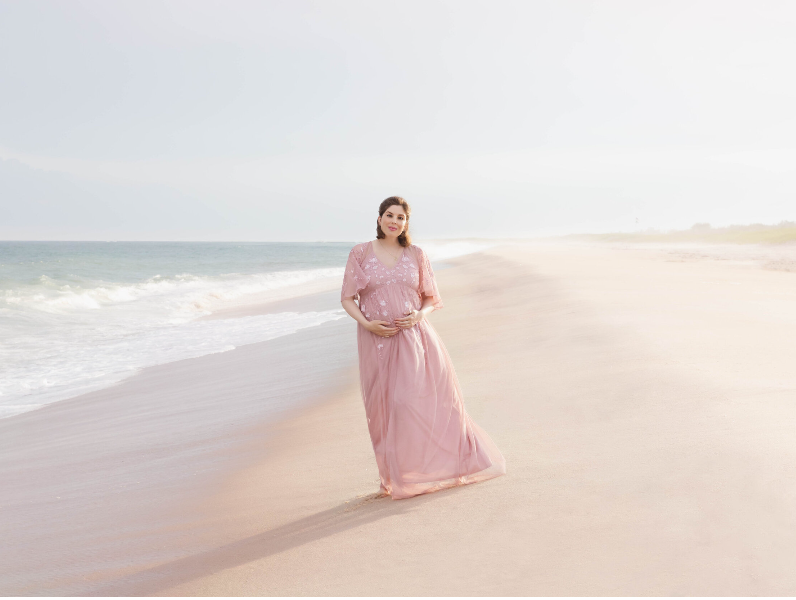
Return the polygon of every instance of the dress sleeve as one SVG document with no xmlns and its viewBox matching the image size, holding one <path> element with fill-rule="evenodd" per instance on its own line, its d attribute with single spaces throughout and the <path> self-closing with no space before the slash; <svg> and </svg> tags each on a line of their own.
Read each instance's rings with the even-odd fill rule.
<svg viewBox="0 0 796 600">
<path fill-rule="evenodd" d="M 369 282 L 369 277 L 362 268 L 361 263 L 364 253 L 361 246 L 355 246 L 350 252 L 345 269 L 341 294 L 341 300 L 352 297 L 357 298 L 360 291 L 366 287 Z"/>
<path fill-rule="evenodd" d="M 428 258 L 425 252 L 418 247 L 417 252 L 419 270 L 420 286 L 420 292 L 425 297 L 431 297 L 435 300 L 433 305 L 435 309 L 440 309 L 444 306 L 436 284 L 435 278 Z"/>
</svg>

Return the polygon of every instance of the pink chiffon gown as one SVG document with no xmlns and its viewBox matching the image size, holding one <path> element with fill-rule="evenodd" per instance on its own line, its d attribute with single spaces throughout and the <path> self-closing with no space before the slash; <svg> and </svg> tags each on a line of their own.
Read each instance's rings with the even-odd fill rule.
<svg viewBox="0 0 796 600">
<path fill-rule="evenodd" d="M 490 438 L 466 413 L 460 387 L 450 358 L 441 340 L 429 322 L 424 319 L 409 329 L 402 329 L 394 336 L 385 339 L 358 325 L 358 345 L 361 387 L 369 430 L 381 481 L 381 490 L 397 500 L 454 486 L 478 482 L 505 474 L 505 459 Z M 414 245 L 407 246 L 394 267 L 388 267 L 375 256 L 371 241 L 357 245 L 351 250 L 344 275 L 341 298 L 354 297 L 367 320 L 382 320 L 392 324 L 410 309 L 420 309 L 425 296 L 433 298 L 435 308 L 442 308 L 442 303 L 428 258 L 420 248 Z"/>
</svg>

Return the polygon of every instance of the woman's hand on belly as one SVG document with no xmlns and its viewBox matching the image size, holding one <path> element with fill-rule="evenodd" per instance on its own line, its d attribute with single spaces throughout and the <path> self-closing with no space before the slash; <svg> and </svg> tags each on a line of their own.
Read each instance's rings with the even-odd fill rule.
<svg viewBox="0 0 796 600">
<path fill-rule="evenodd" d="M 372 320 L 363 325 L 367 330 L 381 337 L 390 337 L 394 335 L 399 331 L 399 327 L 392 327 L 387 321 Z"/>
<path fill-rule="evenodd" d="M 405 316 L 395 319 L 395 322 L 398 327 L 406 329 L 413 327 L 413 326 L 424 318 L 424 314 L 420 311 L 414 309 L 406 312 L 408 313 Z"/>
</svg>

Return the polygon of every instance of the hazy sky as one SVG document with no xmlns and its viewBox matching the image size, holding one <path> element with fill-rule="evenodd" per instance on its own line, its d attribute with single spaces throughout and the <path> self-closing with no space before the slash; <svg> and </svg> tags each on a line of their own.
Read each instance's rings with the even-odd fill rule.
<svg viewBox="0 0 796 600">
<path fill-rule="evenodd" d="M 371 236 L 376 206 L 385 196 L 402 195 L 414 205 L 413 227 L 419 236 L 519 236 L 554 233 L 686 227 L 699 220 L 719 224 L 796 220 L 796 2 L 752 1 L 465 1 L 145 1 L 0 0 L 0 239 L 144 239 L 363 240 Z"/>
</svg>

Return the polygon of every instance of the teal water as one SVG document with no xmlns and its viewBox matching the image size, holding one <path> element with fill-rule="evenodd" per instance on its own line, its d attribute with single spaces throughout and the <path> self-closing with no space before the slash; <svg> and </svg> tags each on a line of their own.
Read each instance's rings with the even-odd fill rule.
<svg viewBox="0 0 796 600">
<path fill-rule="evenodd" d="M 0 419 L 116 382 L 146 366 L 232 349 L 238 345 L 267 340 L 343 316 L 340 310 L 321 313 L 292 313 L 220 320 L 197 319 L 254 294 L 260 299 L 274 293 L 288 298 L 297 285 L 324 279 L 340 278 L 352 243 L 71 242 L 0 242 Z"/>
<path fill-rule="evenodd" d="M 6 290 L 17 282 L 34 281 L 43 275 L 54 279 L 77 282 L 103 280 L 116 283 L 141 281 L 154 276 L 169 277 L 185 273 L 208 276 L 234 273 L 247 274 L 278 271 L 305 270 L 337 266 L 344 262 L 353 243 L 233 243 L 199 242 L 0 242 L 0 290 Z"/>
</svg>

